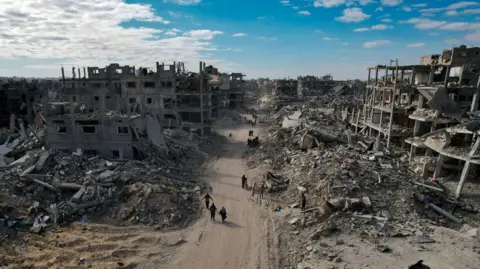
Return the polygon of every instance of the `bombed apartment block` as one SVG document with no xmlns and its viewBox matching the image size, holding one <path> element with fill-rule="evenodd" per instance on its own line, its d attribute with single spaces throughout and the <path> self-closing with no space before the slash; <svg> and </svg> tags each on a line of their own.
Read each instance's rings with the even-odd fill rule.
<svg viewBox="0 0 480 269">
<path fill-rule="evenodd" d="M 243 79 L 244 75 L 241 73 L 232 73 L 231 76 L 230 85 L 229 100 L 229 104 L 230 108 L 239 108 L 243 106 L 245 98 L 245 82 Z"/>
<path fill-rule="evenodd" d="M 10 127 L 11 115 L 14 115 L 16 119 L 22 119 L 25 124 L 32 124 L 42 108 L 42 104 L 49 99 L 54 98 L 60 87 L 59 82 L 54 80 L 37 80 L 15 79 L 8 79 L 0 81 L 0 127 Z M 18 127 L 18 123 L 14 125 Z"/>
<path fill-rule="evenodd" d="M 47 126 L 47 146 L 52 149 L 69 152 L 73 152 L 80 151 L 89 155 L 101 155 L 110 158 L 130 159 L 134 158 L 134 143 L 139 141 L 134 139 L 132 126 L 139 125 L 135 121 L 141 121 L 140 115 L 132 115 L 122 114 L 115 111 L 108 112 L 96 111 L 91 113 L 84 110 L 82 106 L 77 106 L 76 103 L 62 102 L 51 102 L 47 104 L 46 112 Z"/>
<path fill-rule="evenodd" d="M 273 95 L 277 98 L 284 101 L 292 100 L 296 100 L 298 97 L 298 80 L 292 79 L 281 79 L 276 81 L 275 90 L 274 88 Z"/>
<path fill-rule="evenodd" d="M 434 55 L 426 56 L 421 58 L 421 65 L 411 65 L 407 66 L 391 65 L 376 66 L 368 69 L 368 82 L 365 93 L 363 106 L 355 108 L 348 112 L 349 122 L 355 127 L 355 131 L 376 139 L 375 147 L 379 146 L 381 140 L 385 141 L 386 147 L 390 147 L 394 144 L 408 151 L 409 161 L 418 168 L 415 172 L 424 177 L 442 177 L 448 175 L 453 175 L 460 178 L 456 191 L 456 197 L 460 196 L 464 185 L 468 177 L 473 177 L 478 174 L 476 155 L 480 144 L 477 133 L 480 129 L 480 113 L 478 109 L 480 94 L 480 75 L 479 71 L 480 59 L 477 55 L 478 48 L 470 48 L 462 47 L 445 50 L 440 56 Z"/>
<path fill-rule="evenodd" d="M 205 132 L 209 132 L 212 118 L 218 116 L 218 109 L 224 105 L 221 100 L 219 88 L 222 83 L 222 77 L 216 68 L 212 66 L 206 66 L 202 61 L 199 66 L 199 72 L 187 72 L 182 62 L 175 62 L 169 65 L 157 63 L 155 70 L 112 64 L 104 68 L 91 67 L 83 68 L 83 77 L 80 69 L 72 69 L 72 78 L 65 78 L 65 73 L 62 67 L 62 79 L 64 86 L 64 92 L 61 97 L 62 101 L 75 102 L 83 104 L 89 113 L 100 109 L 100 99 L 104 99 L 105 110 L 119 110 L 126 102 L 129 112 L 141 114 L 145 113 L 154 114 L 160 121 L 162 128 L 182 128 L 188 131 L 193 131 L 203 135 Z"/>
<path fill-rule="evenodd" d="M 332 76 L 327 75 L 323 77 L 318 77 L 310 75 L 302 76 L 298 77 L 298 81 L 297 85 L 298 89 L 298 97 L 301 99 L 306 99 L 317 98 L 324 95 L 329 93 L 332 88 L 339 84 L 338 82 L 333 80 Z"/>
</svg>

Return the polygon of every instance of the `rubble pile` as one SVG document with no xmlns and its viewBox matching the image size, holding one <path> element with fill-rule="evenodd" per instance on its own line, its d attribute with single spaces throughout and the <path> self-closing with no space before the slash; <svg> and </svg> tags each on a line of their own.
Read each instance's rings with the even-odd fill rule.
<svg viewBox="0 0 480 269">
<path fill-rule="evenodd" d="M 164 228 L 182 225 L 197 211 L 199 203 L 198 195 L 205 186 L 193 179 L 197 174 L 196 167 L 190 162 L 203 160 L 206 154 L 203 149 L 209 145 L 202 140 L 180 131 L 164 130 L 166 149 L 158 150 L 146 140 L 137 146 L 146 158 L 142 160 L 121 160 L 105 159 L 99 156 L 88 156 L 79 149 L 73 154 L 39 148 L 27 151 L 24 156 L 4 166 L 0 173 L 0 194 L 1 198 L 0 211 L 0 232 L 8 234 L 18 230 L 38 232 L 47 227 L 58 225 L 62 226 L 78 220 L 113 223 L 120 225 L 136 224 L 153 225 Z"/>
<path fill-rule="evenodd" d="M 336 230 L 361 232 L 373 237 L 384 236 L 404 236 L 428 233 L 428 224 L 459 228 L 466 222 L 472 208 L 466 204 L 452 201 L 446 193 L 434 183 L 426 183 L 418 182 L 414 171 L 409 170 L 403 153 L 394 148 L 390 153 L 378 138 L 371 140 L 351 133 L 343 121 L 334 113 L 334 109 L 316 108 L 293 106 L 284 106 L 273 114 L 268 136 L 259 148 L 250 148 L 246 154 L 250 169 L 260 165 L 270 165 L 277 177 L 288 183 L 287 191 L 278 194 L 282 201 L 288 201 L 291 207 L 299 207 L 300 193 L 305 192 L 307 197 L 307 211 L 291 220 L 293 226 L 299 225 L 314 238 L 321 234 L 333 232 L 328 227 L 334 225 Z M 447 212 L 441 212 L 433 207 L 438 204 Z M 460 209 L 453 214 L 454 208 Z"/>
</svg>

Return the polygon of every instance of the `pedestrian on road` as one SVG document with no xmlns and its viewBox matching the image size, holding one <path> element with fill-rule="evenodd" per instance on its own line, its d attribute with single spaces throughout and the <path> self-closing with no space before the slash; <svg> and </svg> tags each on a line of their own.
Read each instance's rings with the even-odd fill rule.
<svg viewBox="0 0 480 269">
<path fill-rule="evenodd" d="M 203 200 L 205 200 L 205 204 L 207 209 L 209 209 L 210 200 L 214 201 L 213 200 L 213 199 L 209 194 L 208 192 L 202 199 Z"/>
<path fill-rule="evenodd" d="M 222 223 L 224 223 L 224 222 L 227 217 L 227 213 L 225 207 L 222 207 L 220 211 L 219 210 L 219 214 L 220 214 L 222 219 Z"/>
<path fill-rule="evenodd" d="M 215 214 L 217 209 L 214 203 L 213 202 L 209 209 L 211 214 L 211 221 L 215 221 Z"/>
<path fill-rule="evenodd" d="M 304 211 L 305 211 L 306 203 L 306 197 L 304 192 L 302 192 L 301 197 L 301 210 Z"/>
<path fill-rule="evenodd" d="M 242 189 L 246 189 L 245 188 L 247 182 L 247 179 L 245 175 L 243 175 L 241 179 L 242 187 Z"/>
</svg>

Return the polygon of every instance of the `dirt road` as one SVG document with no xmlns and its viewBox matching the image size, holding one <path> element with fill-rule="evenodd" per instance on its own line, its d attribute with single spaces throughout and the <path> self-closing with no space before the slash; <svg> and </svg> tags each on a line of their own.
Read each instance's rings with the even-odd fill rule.
<svg viewBox="0 0 480 269">
<path fill-rule="evenodd" d="M 268 239 L 269 223 L 266 211 L 262 210 L 260 205 L 250 200 L 251 193 L 241 188 L 240 176 L 245 173 L 247 169 L 241 155 L 245 151 L 248 134 L 248 127 L 244 127 L 234 130 L 223 130 L 224 134 L 232 133 L 232 137 L 221 154 L 211 164 L 211 168 L 205 178 L 212 187 L 211 195 L 217 208 L 226 207 L 228 214 L 227 223 L 222 224 L 218 215 L 216 216 L 217 222 L 210 222 L 209 212 L 205 211 L 205 215 L 185 233 L 185 239 L 187 243 L 183 244 L 165 268 L 195 269 L 200 268 L 218 269 L 222 268 L 269 268 L 269 259 L 273 259 L 268 250 Z"/>
</svg>

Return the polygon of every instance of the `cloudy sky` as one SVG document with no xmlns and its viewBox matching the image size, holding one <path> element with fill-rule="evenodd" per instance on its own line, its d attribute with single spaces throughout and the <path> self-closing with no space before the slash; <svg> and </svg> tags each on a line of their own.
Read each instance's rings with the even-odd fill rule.
<svg viewBox="0 0 480 269">
<path fill-rule="evenodd" d="M 135 0 L 0 0 L 0 76 L 60 77 L 60 67 L 104 66 L 111 62 L 146 67 L 154 67 L 156 61 L 168 63 L 175 61 L 185 61 L 189 70 L 196 71 L 200 60 L 218 67 L 225 72 L 242 72 L 250 78 L 263 77 L 276 78 L 309 74 L 320 75 L 331 73 L 338 79 L 367 77 L 365 67 L 387 63 L 392 59 L 398 58 L 400 64 L 416 64 L 422 55 L 441 53 L 442 49 L 463 44 L 470 46 L 480 46 L 480 1 L 422 0 Z"/>
</svg>

